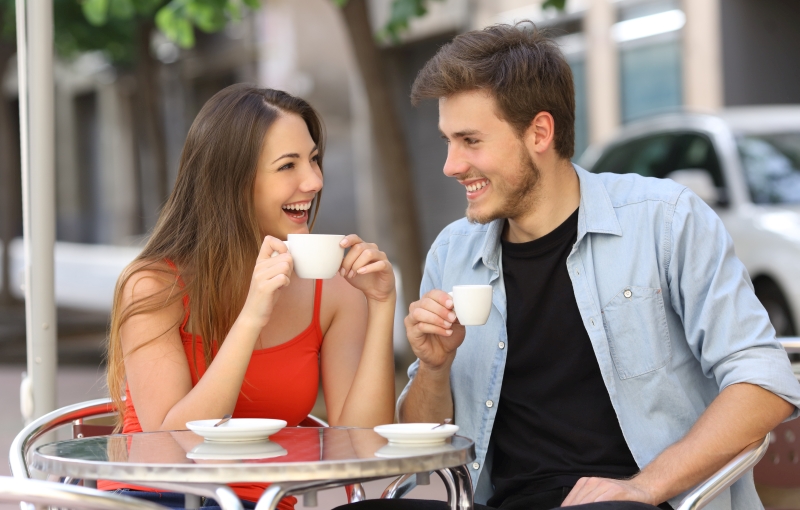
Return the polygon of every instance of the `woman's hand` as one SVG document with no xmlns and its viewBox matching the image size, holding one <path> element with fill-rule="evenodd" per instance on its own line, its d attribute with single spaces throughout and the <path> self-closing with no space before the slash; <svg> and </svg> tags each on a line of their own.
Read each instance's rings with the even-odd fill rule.
<svg viewBox="0 0 800 510">
<path fill-rule="evenodd" d="M 381 302 L 386 301 L 395 295 L 395 280 L 392 268 L 385 253 L 380 251 L 376 244 L 366 243 L 355 234 L 351 234 L 341 241 L 341 246 L 350 248 L 342 263 L 340 274 L 354 287 L 362 291 L 368 299 Z"/>
<path fill-rule="evenodd" d="M 240 317 L 245 316 L 251 318 L 262 328 L 268 323 L 273 309 L 282 288 L 289 285 L 293 267 L 293 261 L 284 243 L 278 239 L 268 235 L 263 243 L 254 268 L 247 298 Z M 278 252 L 276 256 L 272 256 L 273 252 Z"/>
</svg>

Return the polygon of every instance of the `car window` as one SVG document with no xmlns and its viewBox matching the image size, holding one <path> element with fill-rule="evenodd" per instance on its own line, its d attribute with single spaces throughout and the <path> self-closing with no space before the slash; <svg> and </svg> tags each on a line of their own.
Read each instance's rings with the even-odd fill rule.
<svg viewBox="0 0 800 510">
<path fill-rule="evenodd" d="M 595 172 L 634 173 L 649 177 L 664 178 L 675 170 L 700 169 L 708 171 L 718 189 L 724 187 L 724 181 L 716 152 L 710 139 L 704 135 L 697 133 L 665 133 L 637 139 L 615 146 L 605 152 L 591 170 Z"/>
<path fill-rule="evenodd" d="M 674 145 L 674 154 L 672 155 L 667 173 L 677 170 L 696 169 L 701 169 L 707 171 L 710 175 L 714 184 L 718 188 L 723 188 L 725 183 L 723 177 L 719 161 L 712 142 L 707 136 L 697 133 L 684 133 L 677 136 Z"/>
<path fill-rule="evenodd" d="M 605 153 L 601 157 L 591 170 L 595 172 L 609 172 L 621 174 L 632 173 L 637 173 L 644 176 L 660 177 L 666 174 L 665 169 L 675 138 L 674 134 L 660 134 L 625 142 L 613 147 Z"/>
<path fill-rule="evenodd" d="M 800 133 L 783 133 L 757 136 L 745 136 L 738 138 L 737 143 L 748 186 L 750 190 L 753 202 L 762 204 L 779 203 L 800 203 Z"/>
</svg>

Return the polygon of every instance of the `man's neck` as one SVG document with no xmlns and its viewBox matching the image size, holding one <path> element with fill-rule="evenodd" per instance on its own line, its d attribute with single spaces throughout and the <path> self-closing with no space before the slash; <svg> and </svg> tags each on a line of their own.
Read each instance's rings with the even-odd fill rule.
<svg viewBox="0 0 800 510">
<path fill-rule="evenodd" d="M 570 161 L 560 159 L 550 168 L 540 168 L 540 180 L 537 186 L 537 196 L 530 211 L 522 217 L 508 219 L 503 236 L 505 240 L 514 243 L 528 242 L 538 239 L 551 232 L 564 222 L 580 206 L 580 181 Z"/>
</svg>

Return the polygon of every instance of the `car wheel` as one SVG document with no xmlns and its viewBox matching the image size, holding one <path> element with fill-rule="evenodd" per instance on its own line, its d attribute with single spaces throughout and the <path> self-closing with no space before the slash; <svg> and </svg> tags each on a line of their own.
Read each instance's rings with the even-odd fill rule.
<svg viewBox="0 0 800 510">
<path fill-rule="evenodd" d="M 756 295 L 766 310 L 778 337 L 789 337 L 796 336 L 796 332 L 790 310 L 787 302 L 778 286 L 771 280 L 763 279 L 754 283 L 755 291 Z"/>
</svg>

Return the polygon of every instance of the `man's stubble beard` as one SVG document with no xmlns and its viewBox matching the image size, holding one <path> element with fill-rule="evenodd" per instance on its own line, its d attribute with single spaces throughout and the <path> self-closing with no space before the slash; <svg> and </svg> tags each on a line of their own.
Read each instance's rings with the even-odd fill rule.
<svg viewBox="0 0 800 510">
<path fill-rule="evenodd" d="M 486 224 L 498 219 L 513 219 L 521 217 L 529 213 L 537 200 L 537 187 L 540 177 L 540 171 L 523 145 L 520 149 L 520 156 L 518 176 L 521 180 L 517 183 L 500 182 L 491 182 L 495 192 L 502 197 L 502 202 L 498 208 L 483 215 L 476 214 L 471 211 L 469 205 L 466 211 L 466 217 L 470 223 Z"/>
</svg>

